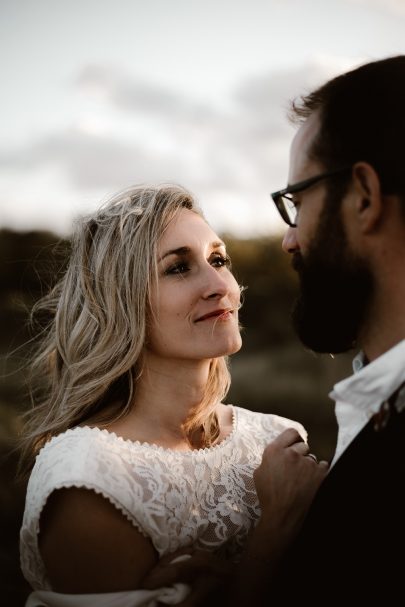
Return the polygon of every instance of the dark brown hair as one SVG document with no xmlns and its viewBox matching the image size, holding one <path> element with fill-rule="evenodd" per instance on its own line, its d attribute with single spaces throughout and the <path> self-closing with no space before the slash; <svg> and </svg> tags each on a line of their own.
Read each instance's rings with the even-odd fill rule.
<svg viewBox="0 0 405 607">
<path fill-rule="evenodd" d="M 379 176 L 383 193 L 400 195 L 405 205 L 405 54 L 366 64 L 331 80 L 313 92 L 294 101 L 291 106 L 290 117 L 295 122 L 301 122 L 315 112 L 320 112 L 321 128 L 313 144 L 311 152 L 312 158 L 321 162 L 328 171 L 364 160 L 372 165 Z"/>
</svg>

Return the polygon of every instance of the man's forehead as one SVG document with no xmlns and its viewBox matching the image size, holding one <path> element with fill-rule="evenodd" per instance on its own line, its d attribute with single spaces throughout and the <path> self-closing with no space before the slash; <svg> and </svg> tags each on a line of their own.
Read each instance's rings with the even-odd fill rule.
<svg viewBox="0 0 405 607">
<path fill-rule="evenodd" d="M 319 130 L 320 122 L 318 114 L 314 113 L 301 125 L 293 139 L 290 152 L 290 160 L 289 183 L 307 178 L 306 172 L 309 164 L 313 164 L 313 161 L 309 157 L 309 152 L 315 137 Z"/>
</svg>

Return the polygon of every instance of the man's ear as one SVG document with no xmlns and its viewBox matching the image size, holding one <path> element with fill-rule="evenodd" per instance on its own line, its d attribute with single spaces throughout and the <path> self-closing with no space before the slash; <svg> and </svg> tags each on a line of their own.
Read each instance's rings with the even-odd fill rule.
<svg viewBox="0 0 405 607">
<path fill-rule="evenodd" d="M 355 195 L 355 206 L 354 210 L 360 231 L 367 233 L 372 232 L 381 220 L 384 208 L 382 198 L 380 179 L 374 168 L 366 162 L 357 162 L 353 167 L 352 180 L 353 188 Z"/>
</svg>

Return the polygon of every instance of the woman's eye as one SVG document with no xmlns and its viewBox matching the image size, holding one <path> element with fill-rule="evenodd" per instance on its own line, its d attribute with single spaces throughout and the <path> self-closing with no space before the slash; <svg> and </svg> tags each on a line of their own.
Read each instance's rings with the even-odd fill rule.
<svg viewBox="0 0 405 607">
<path fill-rule="evenodd" d="M 212 260 L 212 264 L 216 267 L 221 267 L 225 266 L 229 267 L 231 263 L 231 261 L 229 257 L 220 255 L 215 255 Z"/>
<path fill-rule="evenodd" d="M 169 267 L 165 272 L 166 275 L 177 274 L 183 274 L 189 271 L 190 270 L 189 265 L 183 262 L 179 262 Z"/>
</svg>

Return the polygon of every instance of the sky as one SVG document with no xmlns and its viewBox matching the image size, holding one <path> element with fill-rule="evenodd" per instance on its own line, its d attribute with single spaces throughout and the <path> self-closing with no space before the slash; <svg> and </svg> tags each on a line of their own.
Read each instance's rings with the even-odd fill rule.
<svg viewBox="0 0 405 607">
<path fill-rule="evenodd" d="M 295 131 L 285 117 L 289 101 L 333 76 L 365 62 L 405 52 L 405 0 L 0 0 L 0 72 L 1 76 L 0 149 L 0 226 L 19 230 L 48 229 L 66 236 L 76 216 L 91 211 L 118 191 L 139 183 L 180 183 L 196 196 L 214 229 L 241 237 L 262 236 L 283 230 L 268 194 L 287 185 L 289 146 Z"/>
</svg>

